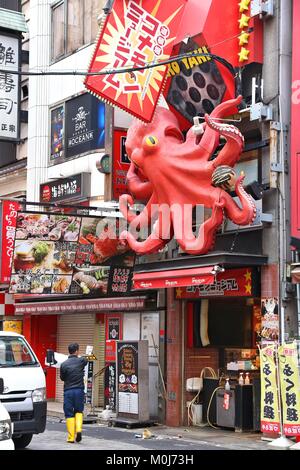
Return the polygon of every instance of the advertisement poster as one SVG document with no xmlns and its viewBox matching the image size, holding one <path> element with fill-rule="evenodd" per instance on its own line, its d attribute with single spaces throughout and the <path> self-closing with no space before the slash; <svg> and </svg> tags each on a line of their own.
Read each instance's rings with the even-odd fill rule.
<svg viewBox="0 0 300 470">
<path fill-rule="evenodd" d="M 279 336 L 279 319 L 278 302 L 278 298 L 261 298 L 261 336 L 262 340 L 268 340 L 273 341 L 278 340 Z"/>
<path fill-rule="evenodd" d="M 121 243 L 118 237 L 118 219 L 110 218 L 29 212 L 19 212 L 17 216 L 16 232 L 13 259 L 12 272 L 9 292 L 14 294 L 75 295 L 82 295 L 94 297 L 121 296 L 127 293 L 130 288 L 127 271 L 132 270 L 134 262 L 134 254 L 129 251 L 128 245 Z M 111 269 L 114 274 L 117 267 L 117 273 L 122 272 L 115 281 L 116 287 L 108 286 Z"/>
<path fill-rule="evenodd" d="M 66 111 L 65 112 L 65 128 L 66 138 L 65 155 L 67 159 L 84 153 L 98 149 L 103 149 L 105 145 L 105 107 L 104 103 L 100 101 L 92 95 L 88 93 L 85 93 L 77 97 L 69 100 L 65 104 Z"/>
<path fill-rule="evenodd" d="M 156 64 L 160 61 L 167 60 L 170 56 L 186 3 L 186 0 L 174 0 L 170 2 L 161 2 L 161 0 L 141 0 L 137 2 L 132 0 L 116 1 L 101 33 L 88 72 L 100 72 L 106 69 L 135 68 L 142 67 L 150 63 Z M 151 121 L 163 85 L 167 70 L 166 65 L 119 74 L 110 74 L 98 76 L 87 76 L 85 80 L 85 86 L 97 96 L 122 109 L 146 122 Z"/>
<path fill-rule="evenodd" d="M 275 358 L 274 360 L 275 347 L 274 343 L 260 349 L 260 359 L 261 391 L 261 432 L 266 433 L 280 433 L 280 426 L 278 400 L 277 388 L 276 371 Z"/>
<path fill-rule="evenodd" d="M 63 156 L 64 146 L 64 106 L 59 106 L 51 111 L 51 139 L 50 160 L 53 161 Z"/>
<path fill-rule="evenodd" d="M 0 240 L 1 244 L 0 275 L 0 283 L 9 283 L 10 279 L 12 264 L 14 244 L 16 223 L 17 221 L 17 212 L 20 208 L 19 203 L 11 201 L 2 201 L 0 206 L 1 214 L 1 221 Z"/>
<path fill-rule="evenodd" d="M 3 321 L 3 331 L 7 331 L 16 333 L 21 334 L 23 333 L 23 321 L 21 320 L 14 320 L 12 321 Z"/>
<path fill-rule="evenodd" d="M 118 409 L 119 413 L 138 414 L 138 342 L 131 342 L 127 343 L 117 343 L 117 358 L 118 390 Z"/>
<path fill-rule="evenodd" d="M 19 70 L 19 50 L 20 40 L 16 37 L 4 34 L 0 34 L 0 68 L 3 72 L 0 73 L 0 139 L 12 141 L 18 140 L 19 136 L 19 109 L 20 103 L 19 88 L 20 77 L 16 74 L 10 73 L 13 71 L 15 72 Z"/>
<path fill-rule="evenodd" d="M 121 195 L 127 192 L 126 177 L 130 165 L 130 161 L 126 153 L 125 142 L 126 142 L 127 130 L 114 130 L 113 151 L 112 179 L 112 198 L 118 201 Z"/>
<path fill-rule="evenodd" d="M 105 370 L 105 405 L 108 405 L 112 411 L 116 411 L 116 364 L 111 362 Z"/>
<path fill-rule="evenodd" d="M 284 344 L 278 348 L 280 381 L 281 393 L 283 410 L 283 418 L 284 434 L 287 436 L 293 436 L 300 435 L 300 385 L 298 363 L 298 354 L 296 342 L 288 344 Z"/>
</svg>

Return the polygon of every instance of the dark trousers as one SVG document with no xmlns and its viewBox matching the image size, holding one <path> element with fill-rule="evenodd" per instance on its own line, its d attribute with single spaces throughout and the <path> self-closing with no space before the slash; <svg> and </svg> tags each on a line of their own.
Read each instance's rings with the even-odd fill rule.
<svg viewBox="0 0 300 470">
<path fill-rule="evenodd" d="M 82 413 L 84 409 L 84 389 L 80 388 L 76 388 L 72 389 L 68 389 L 64 391 L 64 413 L 66 418 L 70 418 L 74 417 L 76 413 Z"/>
</svg>

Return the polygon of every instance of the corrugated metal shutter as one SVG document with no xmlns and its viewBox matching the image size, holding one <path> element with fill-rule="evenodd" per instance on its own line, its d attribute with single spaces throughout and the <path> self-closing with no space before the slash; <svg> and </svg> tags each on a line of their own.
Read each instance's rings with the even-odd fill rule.
<svg viewBox="0 0 300 470">
<path fill-rule="evenodd" d="M 94 349 L 97 360 L 94 365 L 94 374 L 96 374 L 104 368 L 105 364 L 105 323 L 100 322 L 96 324 L 94 340 Z M 94 387 L 94 393 L 93 398 L 94 402 L 94 406 L 103 407 L 104 409 L 104 381 L 105 375 L 104 371 L 95 378 Z"/>
<path fill-rule="evenodd" d="M 87 345 L 94 345 L 95 314 L 65 314 L 59 316 L 58 324 L 57 347 L 57 352 L 61 353 L 68 354 L 68 345 L 73 342 L 77 342 L 80 347 L 80 353 L 84 355 Z M 59 369 L 57 369 L 56 390 L 56 400 L 63 403 L 63 383 L 60 379 L 59 374 Z"/>
</svg>

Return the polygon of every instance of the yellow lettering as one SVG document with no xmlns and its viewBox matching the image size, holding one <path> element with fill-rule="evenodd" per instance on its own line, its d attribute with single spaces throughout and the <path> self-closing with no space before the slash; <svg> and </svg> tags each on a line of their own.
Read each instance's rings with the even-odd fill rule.
<svg viewBox="0 0 300 470">
<path fill-rule="evenodd" d="M 178 62 L 172 62 L 171 64 L 174 72 L 177 74 L 181 73 L 180 72 L 180 67 Z"/>
<path fill-rule="evenodd" d="M 187 58 L 183 58 L 182 61 L 186 68 L 187 69 L 191 68 L 189 66 L 188 59 Z"/>
<path fill-rule="evenodd" d="M 188 60 L 189 58 L 189 62 L 190 68 L 195 67 L 193 66 L 198 65 L 198 61 L 197 61 L 196 57 L 189 57 Z"/>
</svg>

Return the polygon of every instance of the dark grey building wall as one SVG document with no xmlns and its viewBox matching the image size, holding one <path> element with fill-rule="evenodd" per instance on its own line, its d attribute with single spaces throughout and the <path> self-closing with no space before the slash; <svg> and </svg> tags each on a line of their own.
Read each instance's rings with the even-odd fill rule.
<svg viewBox="0 0 300 470">
<path fill-rule="evenodd" d="M 0 0 L 0 8 L 3 8 L 16 11 L 21 11 L 21 1 L 19 0 Z"/>
</svg>

